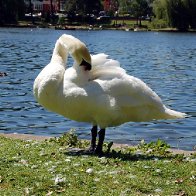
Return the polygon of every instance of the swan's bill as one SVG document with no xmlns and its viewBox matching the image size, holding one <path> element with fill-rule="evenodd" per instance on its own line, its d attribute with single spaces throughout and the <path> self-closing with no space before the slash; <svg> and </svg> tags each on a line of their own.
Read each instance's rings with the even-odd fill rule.
<svg viewBox="0 0 196 196">
<path fill-rule="evenodd" d="M 90 71 L 92 68 L 91 64 L 90 64 L 83 59 L 80 65 L 81 66 L 83 66 L 85 71 Z"/>
</svg>

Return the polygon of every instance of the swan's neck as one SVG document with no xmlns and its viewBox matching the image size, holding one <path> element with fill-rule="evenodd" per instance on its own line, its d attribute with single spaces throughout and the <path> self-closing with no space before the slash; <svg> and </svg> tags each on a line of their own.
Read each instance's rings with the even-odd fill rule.
<svg viewBox="0 0 196 196">
<path fill-rule="evenodd" d="M 58 41 L 60 40 L 58 40 L 55 45 L 55 47 L 53 51 L 53 56 L 52 54 L 51 62 L 58 62 L 58 64 L 60 64 L 64 66 L 65 66 L 67 59 L 68 53 L 65 47 L 63 47 L 63 45 Z"/>
</svg>

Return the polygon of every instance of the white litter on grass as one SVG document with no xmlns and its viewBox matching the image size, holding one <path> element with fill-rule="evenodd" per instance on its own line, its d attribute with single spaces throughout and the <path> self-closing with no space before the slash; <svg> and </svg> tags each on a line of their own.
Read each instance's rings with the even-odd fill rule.
<svg viewBox="0 0 196 196">
<path fill-rule="evenodd" d="M 95 178 L 94 180 L 95 182 L 99 182 L 101 180 L 99 178 Z"/>
<path fill-rule="evenodd" d="M 154 151 L 151 149 L 148 149 L 146 152 L 146 153 L 150 153 Z"/>
<path fill-rule="evenodd" d="M 68 157 L 67 159 L 66 157 L 65 162 L 71 162 L 71 161 Z"/>
<path fill-rule="evenodd" d="M 86 173 L 91 174 L 93 173 L 93 169 L 92 168 L 88 168 L 86 171 Z"/>
<path fill-rule="evenodd" d="M 159 169 L 154 170 L 158 173 L 160 173 L 162 171 Z"/>
<path fill-rule="evenodd" d="M 90 156 L 86 155 L 82 155 L 83 158 L 88 158 Z"/>
<path fill-rule="evenodd" d="M 196 180 L 196 176 L 192 175 L 190 178 L 191 181 L 192 179 L 192 181 Z"/>
<path fill-rule="evenodd" d="M 64 177 L 60 174 L 58 175 L 54 178 L 54 184 L 57 185 L 58 185 L 65 182 L 66 181 L 65 177 Z"/>
<path fill-rule="evenodd" d="M 38 167 L 38 165 L 33 165 L 32 164 L 31 169 L 37 169 Z"/>
<path fill-rule="evenodd" d="M 137 176 L 134 175 L 130 175 L 129 178 L 133 179 L 137 177 Z"/>
<path fill-rule="evenodd" d="M 107 173 L 107 171 L 105 170 L 101 170 L 96 173 L 99 174 Z"/>
<path fill-rule="evenodd" d="M 190 162 L 196 162 L 196 159 L 190 159 Z"/>
<path fill-rule="evenodd" d="M 144 166 L 145 170 L 146 169 L 152 168 L 149 166 Z"/>
<path fill-rule="evenodd" d="M 153 191 L 157 192 L 162 192 L 162 189 L 158 188 Z"/>
<path fill-rule="evenodd" d="M 29 195 L 30 191 L 29 188 L 24 188 L 24 191 L 26 195 Z"/>
<path fill-rule="evenodd" d="M 81 165 L 80 163 L 76 163 L 72 165 L 75 167 L 77 167 Z"/>
<path fill-rule="evenodd" d="M 114 175 L 119 173 L 122 172 L 118 170 L 114 170 L 114 171 L 107 172 L 107 174 L 112 175 Z"/>
<path fill-rule="evenodd" d="M 163 163 L 170 163 L 172 161 L 168 160 L 164 160 Z"/>
<path fill-rule="evenodd" d="M 57 166 L 55 166 L 53 165 L 52 167 L 47 170 L 51 173 L 54 173 Z"/>
<path fill-rule="evenodd" d="M 28 165 L 28 161 L 23 159 L 22 159 L 18 162 L 26 166 Z"/>
<path fill-rule="evenodd" d="M 160 159 L 156 157 L 152 159 L 155 161 L 158 161 Z"/>
</svg>

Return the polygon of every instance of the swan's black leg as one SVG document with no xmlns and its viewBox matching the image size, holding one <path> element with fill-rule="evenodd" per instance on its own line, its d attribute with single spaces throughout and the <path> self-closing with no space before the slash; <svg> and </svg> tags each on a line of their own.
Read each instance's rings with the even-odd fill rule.
<svg viewBox="0 0 196 196">
<path fill-rule="evenodd" d="M 101 129 L 99 132 L 99 139 L 98 144 L 96 148 L 95 152 L 100 155 L 103 154 L 102 147 L 103 147 L 103 143 L 105 138 L 105 129 Z"/>
<path fill-rule="evenodd" d="M 97 126 L 93 126 L 91 130 L 91 137 L 92 135 L 91 141 L 91 145 L 89 151 L 94 152 L 95 150 L 96 144 L 97 130 Z"/>
</svg>

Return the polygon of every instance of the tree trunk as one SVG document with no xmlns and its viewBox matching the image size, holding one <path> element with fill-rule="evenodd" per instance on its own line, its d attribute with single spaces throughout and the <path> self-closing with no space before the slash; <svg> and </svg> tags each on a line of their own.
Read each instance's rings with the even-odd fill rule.
<svg viewBox="0 0 196 196">
<path fill-rule="evenodd" d="M 143 26 L 142 25 L 141 19 L 142 20 L 140 16 L 139 18 L 139 27 Z"/>
<path fill-rule="evenodd" d="M 32 24 L 34 24 L 33 11 L 33 5 L 31 0 L 29 0 L 29 9 L 30 11 Z"/>
</svg>

